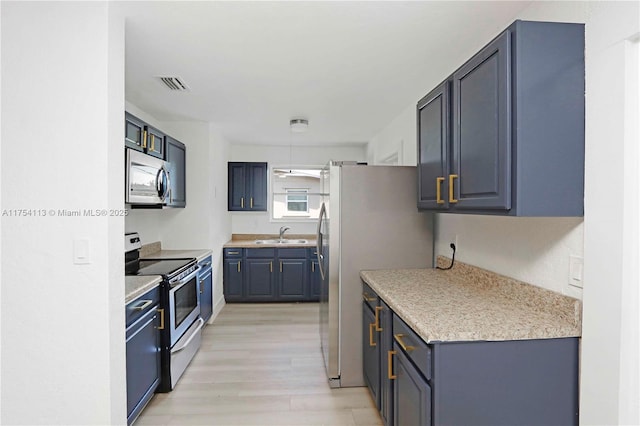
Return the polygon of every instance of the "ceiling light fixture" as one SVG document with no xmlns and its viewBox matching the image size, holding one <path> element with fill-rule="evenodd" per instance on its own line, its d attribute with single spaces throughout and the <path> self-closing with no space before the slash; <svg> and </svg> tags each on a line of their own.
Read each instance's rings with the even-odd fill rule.
<svg viewBox="0 0 640 426">
<path fill-rule="evenodd" d="M 306 132 L 308 128 L 309 123 L 307 119 L 303 119 L 299 118 L 297 119 L 291 119 L 290 122 L 290 128 L 292 132 L 299 133 Z"/>
</svg>

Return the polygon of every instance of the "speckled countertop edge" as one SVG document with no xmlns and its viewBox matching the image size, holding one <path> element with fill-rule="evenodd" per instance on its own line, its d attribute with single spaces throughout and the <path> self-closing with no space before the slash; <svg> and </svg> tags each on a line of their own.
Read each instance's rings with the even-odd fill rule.
<svg viewBox="0 0 640 426">
<path fill-rule="evenodd" d="M 298 248 L 302 247 L 307 248 L 311 248 L 316 247 L 316 234 L 288 234 L 284 235 L 286 239 L 302 239 L 307 240 L 307 243 L 289 243 L 284 245 L 282 244 L 256 244 L 255 240 L 277 239 L 279 234 L 233 234 L 231 240 L 224 244 L 223 248 L 271 248 L 275 247 L 284 248 Z"/>
<path fill-rule="evenodd" d="M 362 271 L 361 277 L 390 307 L 397 314 L 427 342 L 478 341 L 493 341 L 577 337 L 581 336 L 581 304 L 579 300 L 509 278 L 483 269 L 457 262 L 451 271 L 427 269 Z M 449 260 L 442 258 L 437 262 L 448 265 Z"/>
<path fill-rule="evenodd" d="M 158 286 L 162 280 L 161 276 L 152 275 L 154 276 L 125 276 L 125 304 L 129 303 L 153 288 Z"/>
</svg>

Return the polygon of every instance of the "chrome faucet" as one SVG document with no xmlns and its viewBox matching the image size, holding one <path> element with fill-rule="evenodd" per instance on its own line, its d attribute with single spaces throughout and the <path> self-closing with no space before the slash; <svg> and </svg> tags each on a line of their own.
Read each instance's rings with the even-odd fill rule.
<svg viewBox="0 0 640 426">
<path fill-rule="evenodd" d="M 290 229 L 289 227 L 282 226 L 279 231 L 279 240 L 281 241 L 283 240 L 283 236 L 286 231 Z"/>
</svg>

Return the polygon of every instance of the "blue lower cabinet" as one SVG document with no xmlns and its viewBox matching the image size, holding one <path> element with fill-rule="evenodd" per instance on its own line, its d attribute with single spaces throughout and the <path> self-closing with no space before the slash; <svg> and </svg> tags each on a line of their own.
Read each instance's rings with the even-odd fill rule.
<svg viewBox="0 0 640 426">
<path fill-rule="evenodd" d="M 363 368 L 363 374 L 365 383 L 369 389 L 373 400 L 378 409 L 380 406 L 380 375 L 381 371 L 380 366 L 380 344 L 376 327 L 376 317 L 374 313 L 364 301 L 362 307 L 362 326 L 363 340 L 362 344 Z"/>
<path fill-rule="evenodd" d="M 199 268 L 198 272 L 198 279 L 200 291 L 200 296 L 201 316 L 206 323 L 211 317 L 213 310 L 212 280 L 212 279 L 212 257 L 209 256 L 198 263 Z"/>
<path fill-rule="evenodd" d="M 279 270 L 277 298 L 283 300 L 300 301 L 306 299 L 306 295 L 308 287 L 308 259 L 296 259 L 278 258 Z"/>
<path fill-rule="evenodd" d="M 223 287 L 226 302 L 294 302 L 319 301 L 320 280 L 317 259 L 311 257 L 315 250 L 295 247 L 289 248 L 273 248 L 268 247 L 240 249 L 225 248 L 223 262 L 224 266 Z"/>
<path fill-rule="evenodd" d="M 427 381 L 418 371 L 404 354 L 402 350 L 398 345 L 394 343 L 392 355 L 393 367 L 393 384 L 393 424 L 399 426 L 427 426 L 431 425 L 431 389 Z"/>
<path fill-rule="evenodd" d="M 246 266 L 244 288 L 245 293 L 244 296 L 245 301 L 258 301 L 262 302 L 275 300 L 275 290 L 274 259 L 246 259 Z"/>
<path fill-rule="evenodd" d="M 160 341 L 158 305 L 158 290 L 157 288 L 127 304 L 127 312 L 139 312 L 138 316 L 133 318 L 127 313 L 127 320 L 132 319 L 126 330 L 126 372 L 127 394 L 127 421 L 130 425 L 139 415 L 152 397 L 160 382 L 160 369 L 161 365 L 160 352 Z"/>
<path fill-rule="evenodd" d="M 362 325 L 363 375 L 386 426 L 424 426 L 465 425 L 484 426 L 541 425 L 578 425 L 579 399 L 578 391 L 579 365 L 579 341 L 577 337 L 504 341 L 435 342 L 428 344 L 406 323 L 388 307 L 384 301 L 366 284 L 362 287 L 364 296 Z"/>
</svg>

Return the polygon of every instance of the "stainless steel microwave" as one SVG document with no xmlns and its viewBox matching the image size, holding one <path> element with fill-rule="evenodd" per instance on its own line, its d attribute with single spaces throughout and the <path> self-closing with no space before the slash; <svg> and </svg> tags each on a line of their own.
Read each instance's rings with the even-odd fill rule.
<svg viewBox="0 0 640 426">
<path fill-rule="evenodd" d="M 167 163 L 160 159 L 126 147 L 126 175 L 125 202 L 134 205 L 151 205 L 159 207 L 166 204 L 170 186 L 169 175 L 167 171 Z"/>
</svg>

